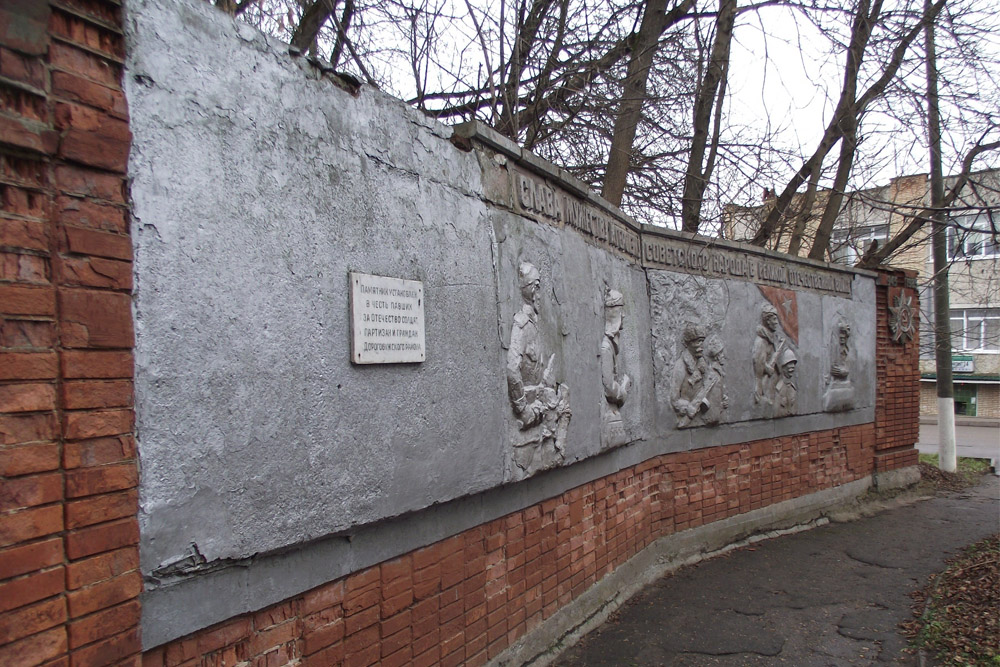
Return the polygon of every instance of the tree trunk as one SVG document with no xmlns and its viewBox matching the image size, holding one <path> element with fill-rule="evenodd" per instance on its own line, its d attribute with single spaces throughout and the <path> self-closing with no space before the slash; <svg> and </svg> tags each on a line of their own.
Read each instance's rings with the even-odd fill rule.
<svg viewBox="0 0 1000 667">
<path fill-rule="evenodd" d="M 291 38 L 291 45 L 304 51 L 313 49 L 316 43 L 316 38 L 320 30 L 335 9 L 336 0 L 317 0 L 306 8 Z"/>
<path fill-rule="evenodd" d="M 760 246 L 765 245 L 774 232 L 799 188 L 821 165 L 826 155 L 843 136 L 845 127 L 843 123 L 847 114 L 851 113 L 856 120 L 873 100 L 882 95 L 889 84 L 895 77 L 911 44 L 937 17 L 947 0 L 938 0 L 932 5 L 927 5 L 920 21 L 907 31 L 900 39 L 878 79 L 872 83 L 856 101 L 843 91 L 833 116 L 825 131 L 815 152 L 800 168 L 777 198 L 774 206 L 763 220 L 751 243 Z M 860 59 L 869 36 L 862 31 L 871 29 L 871 16 L 878 16 L 882 0 L 875 0 L 875 8 L 868 14 L 869 0 L 861 0 L 852 29 L 851 45 L 845 70 L 845 84 L 851 75 L 856 83 L 857 73 L 853 68 L 860 66 Z"/>
<path fill-rule="evenodd" d="M 798 256 L 801 248 L 801 244 L 809 221 L 812 216 L 812 209 L 815 203 L 819 180 L 822 174 L 822 165 L 820 165 L 810 177 L 806 192 L 803 197 L 801 205 L 796 215 L 794 226 L 789 240 L 788 254 Z"/>
<path fill-rule="evenodd" d="M 602 196 L 613 204 L 620 206 L 631 162 L 631 152 L 643 104 L 646 96 L 649 71 L 656 50 L 665 11 L 665 0 L 648 0 L 639 31 L 636 35 L 613 131 L 607 167 L 602 188 Z"/>
<path fill-rule="evenodd" d="M 834 225 L 841 212 L 841 208 L 856 152 L 857 122 L 856 116 L 850 115 L 844 120 L 851 125 L 846 129 L 841 142 L 841 148 L 837 171 L 831 191 L 813 241 L 808 257 L 815 260 L 823 261 L 829 249 L 830 241 Z"/>
<path fill-rule="evenodd" d="M 341 59 L 347 37 L 346 33 L 350 26 L 351 21 L 353 17 L 355 6 L 354 0 L 345 0 L 344 10 L 341 18 L 337 26 L 337 38 L 331 54 L 330 63 L 333 68 L 337 68 Z"/>
<path fill-rule="evenodd" d="M 695 98 L 692 142 L 685 177 L 682 201 L 682 230 L 693 233 L 698 231 L 705 187 L 710 177 L 713 159 L 706 165 L 704 161 L 709 136 L 708 132 L 714 104 L 717 109 L 722 105 L 725 87 L 725 77 L 728 67 L 736 14 L 737 0 L 720 0 L 720 6 L 716 21 L 716 32 L 706 73 Z M 713 133 L 713 141 L 709 155 L 714 156 L 717 147 L 718 133 Z"/>
<path fill-rule="evenodd" d="M 954 423 L 954 398 L 952 368 L 948 268 L 946 227 L 946 216 L 943 208 L 944 192 L 941 159 L 941 139 L 934 31 L 933 22 L 926 26 L 926 60 L 931 199 L 930 208 L 933 213 L 932 247 L 934 271 L 933 288 L 934 298 L 936 381 L 938 401 L 939 467 L 948 472 L 956 472 L 957 462 Z M 925 0 L 925 8 L 929 6 L 930 0 Z"/>
</svg>

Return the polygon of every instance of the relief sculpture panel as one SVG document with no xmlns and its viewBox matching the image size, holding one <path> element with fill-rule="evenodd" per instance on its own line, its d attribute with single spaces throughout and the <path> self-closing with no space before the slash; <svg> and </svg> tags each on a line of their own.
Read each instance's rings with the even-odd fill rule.
<svg viewBox="0 0 1000 667">
<path fill-rule="evenodd" d="M 624 364 L 621 358 L 620 343 L 621 332 L 624 322 L 624 296 L 616 290 L 610 289 L 606 295 L 604 304 L 605 326 L 599 354 L 600 358 L 604 398 L 602 405 L 601 422 L 602 449 L 606 449 L 621 445 L 629 440 L 620 411 L 621 407 L 625 402 L 633 381 L 624 370 Z"/>
<path fill-rule="evenodd" d="M 794 351 L 790 348 L 783 351 L 779 360 L 779 377 L 775 386 L 774 417 L 782 417 L 796 414 L 797 387 L 795 373 L 798 361 Z"/>
<path fill-rule="evenodd" d="M 758 417 L 783 417 L 796 414 L 796 400 L 797 386 L 794 375 L 798 360 L 797 351 L 799 340 L 798 305 L 797 295 L 792 291 L 763 286 L 757 286 L 767 302 L 761 307 L 751 353 L 751 361 L 754 383 L 753 399 L 754 415 Z"/>
<path fill-rule="evenodd" d="M 779 322 L 776 309 L 769 302 L 761 308 L 760 323 L 757 327 L 752 353 L 753 372 L 755 377 L 754 394 L 754 404 L 758 406 L 766 413 L 770 412 L 775 402 L 777 384 L 779 376 L 778 372 L 779 356 L 788 342 L 778 331 Z"/>
<path fill-rule="evenodd" d="M 872 406 L 874 388 L 868 370 L 875 343 L 871 325 L 858 315 L 871 304 L 870 287 L 860 283 L 857 301 L 837 296 L 652 270 L 649 275 L 654 367 L 658 407 L 662 421 L 659 432 L 670 438 L 671 431 L 746 423 L 766 433 L 766 420 L 783 420 L 779 429 L 792 429 L 800 422 L 810 430 L 824 412 L 852 412 Z M 713 436 L 694 435 L 698 444 Z"/>
<path fill-rule="evenodd" d="M 832 412 L 848 410 L 854 407 L 854 388 L 852 374 L 853 359 L 854 355 L 851 339 L 851 326 L 849 322 L 840 318 L 831 334 L 831 341 L 829 347 L 829 365 L 825 380 L 824 410 Z"/>
<path fill-rule="evenodd" d="M 569 389 L 566 384 L 556 381 L 554 364 L 555 354 L 545 348 L 539 330 L 540 323 L 537 298 L 541 283 L 538 268 L 527 262 L 521 262 L 518 271 L 519 285 L 523 303 L 519 311 L 514 315 L 507 355 L 506 376 L 509 399 L 517 421 L 518 435 L 513 445 L 513 460 L 522 478 L 563 463 L 565 456 L 565 443 L 571 412 L 569 405 Z"/>
<path fill-rule="evenodd" d="M 677 418 L 678 429 L 717 424 L 722 421 L 728 406 L 728 397 L 725 392 L 724 379 L 724 354 L 721 342 L 714 338 L 709 347 L 710 352 L 706 355 L 706 333 L 703 326 L 693 323 L 686 323 L 682 335 L 683 347 L 680 356 L 675 362 L 671 376 L 671 403 Z"/>
</svg>

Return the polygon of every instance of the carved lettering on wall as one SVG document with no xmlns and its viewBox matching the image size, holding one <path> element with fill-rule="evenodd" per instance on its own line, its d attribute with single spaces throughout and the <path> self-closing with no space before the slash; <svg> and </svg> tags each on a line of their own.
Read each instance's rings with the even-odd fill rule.
<svg viewBox="0 0 1000 667">
<path fill-rule="evenodd" d="M 568 225 L 582 233 L 584 237 L 598 245 L 604 246 L 637 260 L 640 258 L 640 238 L 638 232 L 592 204 L 541 179 L 518 170 L 513 170 L 515 211 L 553 223 Z"/>
<path fill-rule="evenodd" d="M 627 443 L 628 438 L 619 408 L 626 402 L 632 379 L 624 371 L 624 365 L 620 351 L 620 336 L 624 321 L 624 297 L 619 291 L 611 289 L 606 293 L 604 306 L 605 326 L 599 354 L 601 364 L 604 399 L 602 406 L 602 448 L 606 449 Z"/>
<path fill-rule="evenodd" d="M 518 270 L 519 286 L 523 302 L 521 308 L 514 316 L 507 357 L 506 374 L 509 398 L 517 421 L 518 435 L 513 445 L 513 458 L 519 479 L 560 464 L 565 458 L 564 448 L 571 413 L 569 405 L 569 387 L 555 380 L 554 355 L 545 349 L 539 330 L 539 316 L 537 297 L 540 286 L 540 275 L 536 267 L 524 261 Z"/>
<path fill-rule="evenodd" d="M 790 290 L 810 290 L 842 296 L 852 295 L 853 274 L 821 270 L 790 262 L 755 255 L 723 246 L 707 246 L 683 240 L 645 235 L 643 239 L 642 257 L 643 265 L 652 268 L 660 268 L 714 278 L 743 280 Z"/>
</svg>

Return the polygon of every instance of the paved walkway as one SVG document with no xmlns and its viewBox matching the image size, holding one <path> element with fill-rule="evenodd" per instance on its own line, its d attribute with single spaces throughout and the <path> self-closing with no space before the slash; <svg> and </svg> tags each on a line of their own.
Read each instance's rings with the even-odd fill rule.
<svg viewBox="0 0 1000 667">
<path fill-rule="evenodd" d="M 678 571 L 647 588 L 627 603 L 614 618 L 563 654 L 557 665 L 777 665 L 816 666 L 867 665 L 917 665 L 917 657 L 903 653 L 907 641 L 897 630 L 899 623 L 912 617 L 909 593 L 923 586 L 929 575 L 943 569 L 945 561 L 961 547 L 1000 530 L 1000 479 L 988 475 L 978 487 L 962 493 L 943 495 L 845 523 L 837 523 L 759 543 Z"/>
</svg>

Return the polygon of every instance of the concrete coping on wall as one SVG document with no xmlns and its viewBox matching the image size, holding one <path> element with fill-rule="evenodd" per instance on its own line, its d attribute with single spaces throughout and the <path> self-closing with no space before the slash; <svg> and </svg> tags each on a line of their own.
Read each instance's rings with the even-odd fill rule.
<svg viewBox="0 0 1000 667">
<path fill-rule="evenodd" d="M 830 263 L 792 255 L 742 242 L 715 237 L 709 237 L 650 224 L 641 223 L 604 199 L 567 171 L 523 148 L 494 129 L 478 121 L 473 120 L 452 126 L 453 136 L 473 141 L 512 160 L 520 167 L 574 194 L 599 208 L 643 237 L 666 239 L 702 247 L 737 252 L 799 265 L 814 269 L 874 278 L 878 276 L 877 272 L 860 268 Z"/>
</svg>

